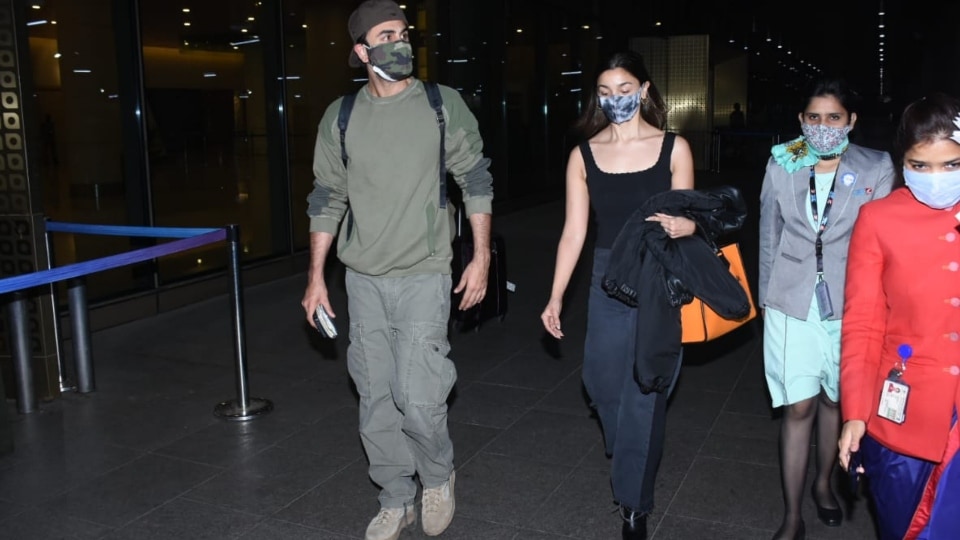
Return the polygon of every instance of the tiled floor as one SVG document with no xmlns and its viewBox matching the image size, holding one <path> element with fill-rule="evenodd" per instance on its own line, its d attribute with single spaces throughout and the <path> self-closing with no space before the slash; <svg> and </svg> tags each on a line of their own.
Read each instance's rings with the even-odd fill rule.
<svg viewBox="0 0 960 540">
<path fill-rule="evenodd" d="M 98 391 L 86 395 L 68 394 L 31 415 L 14 415 L 15 453 L 0 459 L 0 539 L 358 539 L 377 508 L 377 490 L 366 477 L 366 463 L 357 435 L 356 399 L 345 368 L 345 339 L 324 343 L 303 323 L 299 302 L 305 276 L 300 275 L 245 290 L 245 323 L 250 395 L 271 400 L 276 410 L 248 422 L 228 422 L 213 415 L 216 403 L 236 398 L 229 302 L 222 298 L 95 333 L 93 343 Z M 566 307 L 565 338 L 560 344 L 544 337 L 538 317 L 548 293 L 556 242 L 563 217 L 563 203 L 555 202 L 497 216 L 495 228 L 507 238 L 509 279 L 517 285 L 506 321 L 488 324 L 476 332 L 454 332 L 451 339 L 459 378 L 450 406 L 450 427 L 457 454 L 457 515 L 442 539 L 617 539 L 620 524 L 612 503 L 599 427 L 588 406 L 580 383 L 586 288 L 582 270 L 575 279 Z M 652 539 L 768 539 L 779 524 L 781 503 L 777 450 L 778 420 L 771 409 L 763 379 L 759 327 L 754 324 L 720 341 L 687 349 L 680 381 L 670 404 L 666 449 L 658 480 L 657 508 L 650 521 Z M 809 496 L 803 504 L 809 539 L 875 539 L 865 498 L 859 497 L 843 527 L 829 530 L 818 522 Z M 755 232 L 750 222 L 743 243 L 748 261 Z M 334 287 L 335 305 L 345 314 L 343 287 Z M 400 538 L 424 538 L 415 527 Z"/>
</svg>

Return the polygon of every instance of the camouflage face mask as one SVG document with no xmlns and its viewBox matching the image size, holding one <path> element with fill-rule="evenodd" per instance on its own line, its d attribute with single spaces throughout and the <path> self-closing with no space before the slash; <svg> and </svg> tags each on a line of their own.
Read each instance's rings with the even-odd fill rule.
<svg viewBox="0 0 960 540">
<path fill-rule="evenodd" d="M 370 64 L 378 75 L 387 80 L 393 82 L 401 80 L 411 76 L 413 69 L 413 55 L 411 43 L 404 41 L 395 41 L 372 47 L 368 47 L 368 55 Z"/>
</svg>

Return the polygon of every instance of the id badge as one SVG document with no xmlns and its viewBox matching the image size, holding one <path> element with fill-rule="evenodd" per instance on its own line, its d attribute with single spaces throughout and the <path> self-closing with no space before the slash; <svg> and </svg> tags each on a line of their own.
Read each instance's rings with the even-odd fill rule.
<svg viewBox="0 0 960 540">
<path fill-rule="evenodd" d="M 878 412 L 877 415 L 901 425 L 904 422 L 908 396 L 910 390 L 909 386 L 898 379 L 888 378 L 884 381 L 880 397 Z"/>
<path fill-rule="evenodd" d="M 820 279 L 816 284 L 815 289 L 815 295 L 821 320 L 825 320 L 834 315 L 834 312 L 827 282 Z"/>
</svg>

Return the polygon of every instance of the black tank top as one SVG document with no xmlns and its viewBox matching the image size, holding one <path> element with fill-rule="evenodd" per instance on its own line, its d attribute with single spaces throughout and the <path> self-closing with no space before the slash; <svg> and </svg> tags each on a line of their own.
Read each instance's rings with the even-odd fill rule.
<svg viewBox="0 0 960 540">
<path fill-rule="evenodd" d="M 581 143 L 579 147 L 584 160 L 591 207 L 597 227 L 596 248 L 611 248 L 616 236 L 635 210 L 654 194 L 671 189 L 670 159 L 675 138 L 675 134 L 667 132 L 664 136 L 657 162 L 651 167 L 641 171 L 621 173 L 607 173 L 598 168 L 588 142 Z"/>
</svg>

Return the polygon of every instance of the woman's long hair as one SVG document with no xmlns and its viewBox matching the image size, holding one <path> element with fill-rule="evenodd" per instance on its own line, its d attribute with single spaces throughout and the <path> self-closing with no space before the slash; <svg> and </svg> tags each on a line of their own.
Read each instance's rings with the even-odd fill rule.
<svg viewBox="0 0 960 540">
<path fill-rule="evenodd" d="M 602 66 L 594 81 L 599 79 L 600 73 L 617 68 L 622 68 L 638 79 L 641 85 L 650 82 L 647 92 L 647 98 L 641 102 L 640 114 L 645 121 L 659 129 L 665 129 L 667 117 L 666 107 L 660 94 L 650 77 L 644 64 L 642 56 L 632 51 L 614 53 Z M 574 125 L 574 129 L 578 136 L 584 140 L 588 139 L 606 127 L 610 122 L 599 106 L 599 100 L 595 86 L 589 95 L 586 108 Z"/>
</svg>

